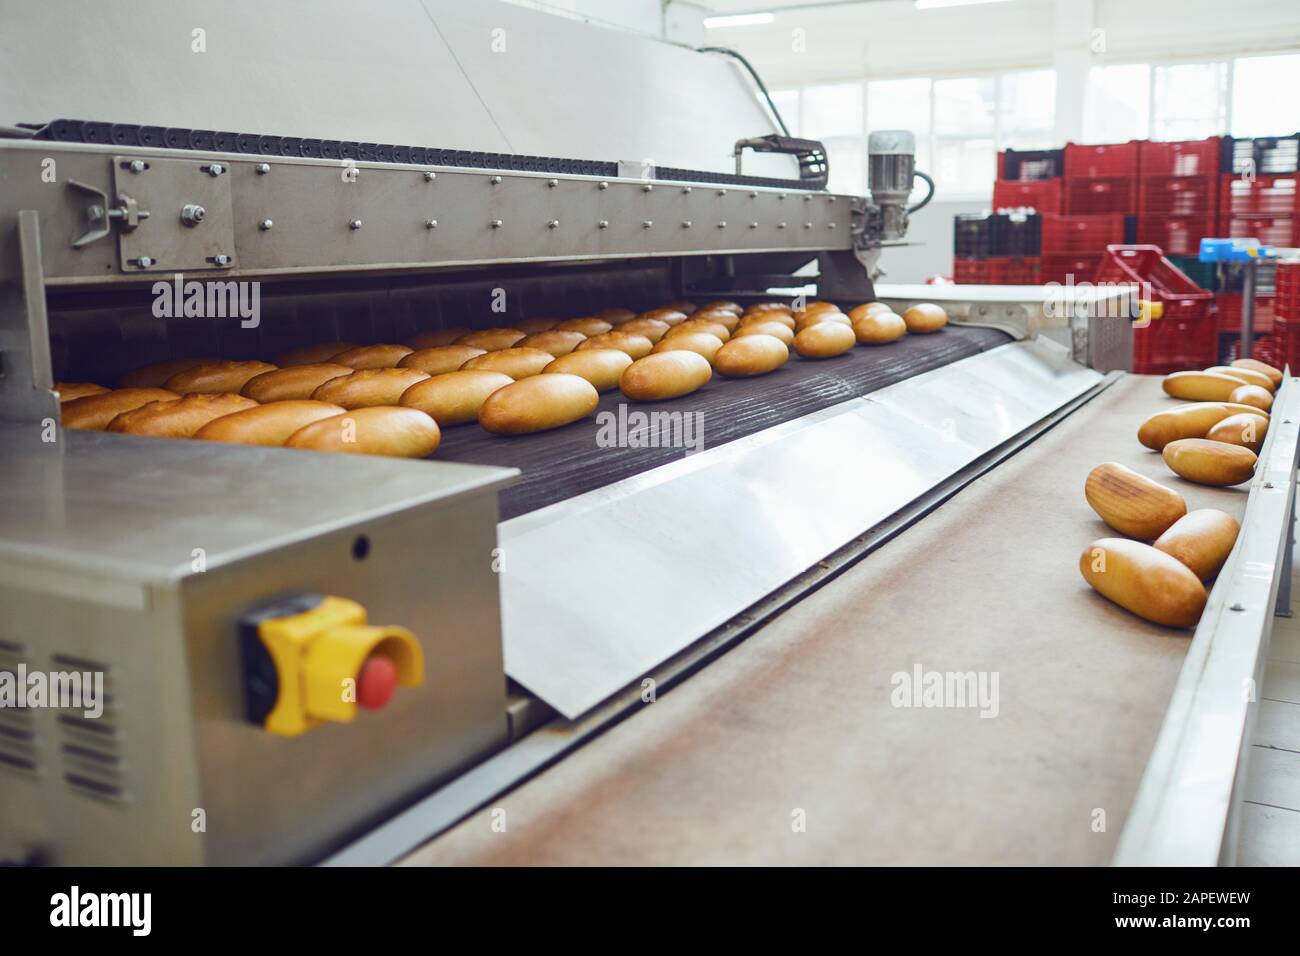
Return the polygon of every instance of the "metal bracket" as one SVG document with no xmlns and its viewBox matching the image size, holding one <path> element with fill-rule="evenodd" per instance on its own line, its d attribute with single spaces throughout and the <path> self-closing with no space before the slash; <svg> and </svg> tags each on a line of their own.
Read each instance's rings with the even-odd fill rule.
<svg viewBox="0 0 1300 956">
<path fill-rule="evenodd" d="M 69 179 L 68 186 L 97 200 L 86 209 L 87 231 L 71 243 L 74 248 L 80 248 L 110 235 L 112 220 L 119 220 L 123 231 L 128 232 L 137 228 L 142 221 L 150 217 L 150 211 L 140 209 L 135 199 L 123 193 L 118 194 L 118 206 L 110 206 L 107 192 L 81 181 Z"/>
</svg>

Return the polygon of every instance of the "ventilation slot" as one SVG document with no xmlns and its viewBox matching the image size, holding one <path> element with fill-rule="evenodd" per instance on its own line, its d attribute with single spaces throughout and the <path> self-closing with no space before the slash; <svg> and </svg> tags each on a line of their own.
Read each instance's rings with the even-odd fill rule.
<svg viewBox="0 0 1300 956">
<path fill-rule="evenodd" d="M 3 707 L 0 711 L 0 772 L 17 772 L 34 776 L 39 767 L 34 715 L 27 708 Z M 16 643 L 0 640 L 0 674 L 6 675 L 5 680 L 18 681 L 20 664 L 30 666 L 23 647 Z"/>
<path fill-rule="evenodd" d="M 81 709 L 69 708 L 60 710 L 58 717 L 60 755 L 64 780 L 74 792 L 99 800 L 122 801 L 125 797 L 125 766 L 119 729 L 119 707 L 114 678 L 108 664 L 69 655 L 55 654 L 52 658 L 53 670 L 103 675 L 103 710 L 99 717 L 87 717 Z"/>
</svg>

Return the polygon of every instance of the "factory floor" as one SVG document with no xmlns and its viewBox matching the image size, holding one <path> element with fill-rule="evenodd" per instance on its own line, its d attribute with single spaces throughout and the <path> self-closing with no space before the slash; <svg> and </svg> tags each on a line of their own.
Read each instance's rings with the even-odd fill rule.
<svg viewBox="0 0 1300 956">
<path fill-rule="evenodd" d="M 1263 681 L 1253 745 L 1248 759 L 1237 863 L 1246 866 L 1300 866 L 1300 603 L 1300 573 L 1292 577 L 1294 617 L 1275 619 Z"/>
<path fill-rule="evenodd" d="M 1159 456 L 1136 443 L 1135 428 L 1147 415 L 1169 405 L 1154 377 L 1126 376 L 1052 430 L 684 683 L 554 766 L 500 798 L 405 858 L 406 865 L 489 864 L 1109 864 L 1183 663 L 1191 633 L 1151 625 L 1107 602 L 1083 583 L 1076 564 L 1085 545 L 1110 533 L 1082 498 L 1083 479 L 1099 462 L 1117 461 L 1180 490 L 1191 509 L 1215 506 L 1241 517 L 1247 492 L 1192 485 L 1169 474 Z M 969 674 L 985 682 L 995 706 L 962 705 L 949 696 L 930 707 L 918 690 L 934 674 Z M 1300 711 L 1300 644 L 1277 636 L 1274 645 L 1285 666 L 1265 691 Z M 1259 815 L 1279 813 L 1260 802 Z"/>
</svg>

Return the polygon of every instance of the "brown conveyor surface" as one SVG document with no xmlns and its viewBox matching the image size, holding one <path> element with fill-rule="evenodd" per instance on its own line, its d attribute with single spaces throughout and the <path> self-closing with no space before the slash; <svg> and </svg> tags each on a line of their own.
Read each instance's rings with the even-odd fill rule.
<svg viewBox="0 0 1300 956">
<path fill-rule="evenodd" d="M 1204 488 L 1179 479 L 1135 440 L 1135 427 L 1149 412 L 1174 404 L 1162 396 L 1157 378 L 1127 376 L 1005 463 L 681 685 L 553 767 L 410 855 L 407 864 L 1105 864 L 1110 860 L 1171 695 L 1191 634 L 1144 623 L 1094 594 L 1078 575 L 1076 559 L 1088 542 L 1109 532 L 1083 500 L 1082 484 L 1090 468 L 1113 459 L 1180 490 L 1191 508 L 1217 506 L 1241 517 L 1247 490 Z M 997 671 L 1001 709 L 995 719 L 980 718 L 977 710 L 894 708 L 890 677 L 919 663 L 928 671 Z M 492 808 L 506 810 L 507 832 L 494 831 Z M 791 832 L 796 808 L 806 813 L 806 833 Z M 1105 810 L 1105 832 L 1093 832 L 1095 809 Z"/>
</svg>

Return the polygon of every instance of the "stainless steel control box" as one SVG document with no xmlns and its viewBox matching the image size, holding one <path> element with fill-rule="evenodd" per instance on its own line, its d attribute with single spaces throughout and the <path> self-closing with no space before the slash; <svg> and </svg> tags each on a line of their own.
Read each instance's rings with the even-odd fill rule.
<svg viewBox="0 0 1300 956">
<path fill-rule="evenodd" d="M 497 517 L 495 489 L 512 478 L 508 469 L 61 431 L 51 443 L 39 424 L 0 428 L 0 672 L 102 672 L 106 702 L 101 716 L 50 707 L 0 708 L 0 857 L 64 864 L 261 864 L 312 861 L 505 743 L 507 733 L 497 580 L 493 569 Z M 237 620 L 258 605 L 299 592 L 336 595 L 362 604 L 372 623 L 409 627 L 423 648 L 425 677 L 420 688 L 401 687 L 384 710 L 359 712 L 351 723 L 323 723 L 299 737 L 279 737 L 247 721 Z"/>
</svg>

